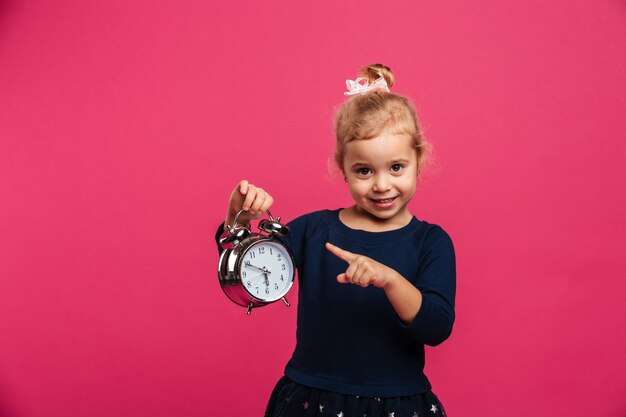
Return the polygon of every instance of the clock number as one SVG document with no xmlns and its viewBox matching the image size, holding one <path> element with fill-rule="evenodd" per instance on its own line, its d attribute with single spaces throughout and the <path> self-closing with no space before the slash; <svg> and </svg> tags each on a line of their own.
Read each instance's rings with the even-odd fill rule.
<svg viewBox="0 0 626 417">
<path fill-rule="evenodd" d="M 247 281 L 246 284 L 249 288 L 251 285 L 251 281 Z"/>
<path fill-rule="evenodd" d="M 257 295 L 259 292 L 259 287 L 255 287 Z"/>
<path fill-rule="evenodd" d="M 278 261 L 281 261 L 282 259 L 282 255 L 279 253 L 277 257 Z"/>
<path fill-rule="evenodd" d="M 255 259 L 255 253 L 254 252 L 250 252 L 250 258 Z"/>
<path fill-rule="evenodd" d="M 270 291 L 269 288 L 266 288 L 265 291 L 266 295 L 269 295 Z"/>
<path fill-rule="evenodd" d="M 279 289 L 278 284 L 275 284 L 274 287 L 275 290 L 278 290 Z"/>
<path fill-rule="evenodd" d="M 271 247 L 269 248 L 270 254 L 271 255 L 273 255 L 273 252 Z"/>
<path fill-rule="evenodd" d="M 246 276 L 246 271 L 242 271 L 242 277 L 245 278 Z"/>
<path fill-rule="evenodd" d="M 284 264 L 281 265 L 283 271 L 286 270 L 286 265 Z"/>
<path fill-rule="evenodd" d="M 265 248 L 263 247 L 259 247 L 259 254 L 261 255 L 265 253 Z"/>
<path fill-rule="evenodd" d="M 284 281 L 284 277 L 281 273 L 281 278 L 280 276 L 281 281 Z"/>
</svg>

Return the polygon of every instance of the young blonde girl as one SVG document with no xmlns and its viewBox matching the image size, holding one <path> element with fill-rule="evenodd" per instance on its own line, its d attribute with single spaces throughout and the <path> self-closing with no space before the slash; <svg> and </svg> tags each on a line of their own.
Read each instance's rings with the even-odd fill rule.
<svg viewBox="0 0 626 417">
<path fill-rule="evenodd" d="M 455 276 L 455 259 L 452 241 L 443 229 L 413 216 L 407 206 L 416 191 L 417 179 L 424 165 L 427 145 L 423 138 L 413 106 L 407 98 L 390 92 L 395 80 L 389 67 L 374 63 L 362 69 L 360 79 L 347 81 L 349 98 L 338 111 L 336 119 L 336 162 L 344 177 L 354 202 L 351 207 L 308 213 L 290 222 L 291 233 L 285 242 L 292 252 L 298 269 L 299 293 L 296 348 L 268 402 L 265 416 L 315 416 L 362 417 L 445 416 L 445 412 L 424 372 L 424 345 L 437 346 L 449 337 L 454 322 Z M 244 222 L 261 218 L 274 202 L 267 191 L 244 180 L 237 184 L 231 195 L 225 223 L 230 224 L 241 209 L 247 210 L 239 219 Z"/>
</svg>

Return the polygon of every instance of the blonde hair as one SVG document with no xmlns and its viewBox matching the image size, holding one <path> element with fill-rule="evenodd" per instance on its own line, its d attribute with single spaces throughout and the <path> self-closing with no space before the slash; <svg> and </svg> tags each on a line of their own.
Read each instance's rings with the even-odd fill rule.
<svg viewBox="0 0 626 417">
<path fill-rule="evenodd" d="M 345 144 L 355 140 L 368 140 L 387 132 L 394 134 L 405 134 L 410 136 L 417 154 L 418 174 L 422 171 L 425 164 L 429 145 L 424 138 L 419 123 L 415 109 L 410 100 L 403 96 L 382 90 L 355 95 L 348 99 L 338 110 L 335 121 L 336 143 L 335 161 L 339 169 L 344 172 L 343 165 L 345 154 Z M 394 85 L 394 75 L 390 68 L 381 64 L 371 64 L 362 68 L 359 75 L 367 79 L 370 84 L 379 78 L 383 77 L 390 88 Z"/>
</svg>

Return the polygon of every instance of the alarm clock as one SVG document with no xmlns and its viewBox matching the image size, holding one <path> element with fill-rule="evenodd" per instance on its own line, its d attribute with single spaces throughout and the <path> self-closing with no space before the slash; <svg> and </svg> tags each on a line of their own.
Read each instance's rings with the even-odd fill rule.
<svg viewBox="0 0 626 417">
<path fill-rule="evenodd" d="M 280 216 L 275 220 L 268 210 L 269 219 L 262 219 L 258 225 L 259 233 L 253 233 L 250 228 L 238 223 L 238 218 L 244 210 L 240 210 L 236 216 L 232 226 L 227 226 L 219 241 L 223 249 L 219 259 L 218 270 L 218 276 L 221 287 L 228 298 L 236 304 L 247 308 L 247 314 L 250 315 L 252 309 L 263 306 L 281 300 L 288 306 L 290 305 L 285 296 L 293 285 L 295 274 L 295 264 L 292 254 L 279 238 L 287 236 L 290 232 L 289 227 L 280 223 Z"/>
</svg>

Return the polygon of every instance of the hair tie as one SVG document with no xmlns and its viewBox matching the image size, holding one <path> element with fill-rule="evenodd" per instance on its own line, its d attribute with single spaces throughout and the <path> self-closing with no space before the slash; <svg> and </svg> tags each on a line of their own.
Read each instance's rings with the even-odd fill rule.
<svg viewBox="0 0 626 417">
<path fill-rule="evenodd" d="M 346 80 L 346 86 L 348 91 L 343 94 L 348 95 L 362 94 L 373 91 L 381 91 L 390 92 L 386 81 L 383 76 L 374 81 L 370 84 L 366 78 L 360 77 L 355 80 Z"/>
</svg>

